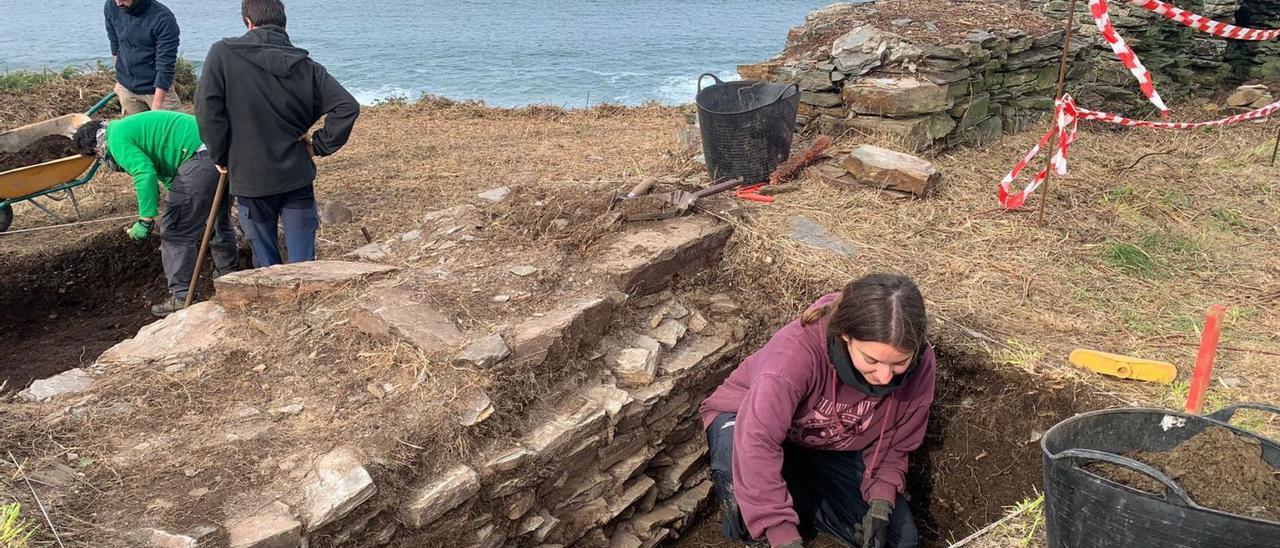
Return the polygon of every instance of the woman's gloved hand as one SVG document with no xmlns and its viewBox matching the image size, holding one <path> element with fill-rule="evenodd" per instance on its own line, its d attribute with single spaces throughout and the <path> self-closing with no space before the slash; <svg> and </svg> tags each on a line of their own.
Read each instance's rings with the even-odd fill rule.
<svg viewBox="0 0 1280 548">
<path fill-rule="evenodd" d="M 873 500 L 867 513 L 858 528 L 858 532 L 861 539 L 861 548 L 885 548 L 887 544 L 887 536 L 890 516 L 892 512 L 892 504 L 885 500 Z"/>
</svg>

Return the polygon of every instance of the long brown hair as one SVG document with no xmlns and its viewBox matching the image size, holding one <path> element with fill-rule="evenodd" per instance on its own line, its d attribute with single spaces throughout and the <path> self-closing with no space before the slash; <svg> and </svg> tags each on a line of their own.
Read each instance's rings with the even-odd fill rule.
<svg viewBox="0 0 1280 548">
<path fill-rule="evenodd" d="M 802 323 L 809 326 L 830 314 L 831 318 L 828 329 L 828 337 L 846 336 L 854 340 L 885 343 L 905 351 L 916 351 L 925 343 L 927 335 L 927 321 L 924 299 L 915 283 L 908 277 L 897 274 L 873 273 L 862 277 L 849 283 L 842 291 L 840 297 L 832 303 L 805 311 L 801 316 Z"/>
</svg>

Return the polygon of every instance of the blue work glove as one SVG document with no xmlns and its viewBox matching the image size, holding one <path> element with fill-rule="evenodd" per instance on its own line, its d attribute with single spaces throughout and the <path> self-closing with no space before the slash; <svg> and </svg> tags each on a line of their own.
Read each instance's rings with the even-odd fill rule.
<svg viewBox="0 0 1280 548">
<path fill-rule="evenodd" d="M 892 512 L 892 504 L 885 500 L 873 500 L 867 513 L 858 528 L 857 535 L 861 548 L 886 548 L 889 519 Z"/>
<path fill-rule="evenodd" d="M 144 219 L 140 219 L 125 231 L 132 240 L 143 240 L 147 238 L 154 225 L 154 221 Z"/>
</svg>

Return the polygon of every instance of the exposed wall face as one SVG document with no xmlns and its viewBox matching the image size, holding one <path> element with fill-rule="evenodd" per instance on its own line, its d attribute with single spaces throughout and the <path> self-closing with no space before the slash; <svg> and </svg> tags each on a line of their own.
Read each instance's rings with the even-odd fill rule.
<svg viewBox="0 0 1280 548">
<path fill-rule="evenodd" d="M 887 0 L 863 5 L 836 4 L 815 12 L 790 32 L 784 52 L 766 62 L 738 67 L 742 78 L 797 82 L 802 90 L 799 126 L 834 135 L 852 132 L 888 135 L 917 150 L 987 142 L 1006 132 L 1017 130 L 1052 110 L 1069 2 L 1065 0 L 996 0 L 964 3 Z M 1109 12 L 1113 24 L 1154 76 L 1157 89 L 1167 101 L 1210 95 L 1234 80 L 1280 77 L 1280 44 L 1231 41 L 1193 30 L 1120 0 L 1111 1 Z M 1065 89 L 1088 107 L 1131 112 L 1147 105 L 1135 80 L 1102 39 L 1090 15 L 1087 0 L 1078 0 Z M 1178 6 L 1216 20 L 1259 28 L 1280 28 L 1280 0 L 1197 0 L 1176 2 Z"/>
<path fill-rule="evenodd" d="M 804 26 L 792 30 L 785 53 L 763 63 L 738 67 L 743 78 L 798 82 L 802 91 L 799 125 L 833 135 L 854 132 L 886 136 L 916 150 L 988 142 L 1008 131 L 1016 131 L 1052 109 L 1064 34 L 1041 16 L 995 5 L 984 6 L 1008 18 L 1025 17 L 1031 20 L 1025 30 L 1012 28 L 989 31 L 886 14 L 887 6 L 900 7 L 902 2 L 857 6 L 836 5 L 812 14 Z M 1068 80 L 1080 83 L 1091 75 L 1092 39 L 1076 39 L 1071 47 Z M 934 18 L 944 21 L 960 19 L 941 12 Z M 962 5 L 947 4 L 949 9 L 964 9 Z"/>
</svg>

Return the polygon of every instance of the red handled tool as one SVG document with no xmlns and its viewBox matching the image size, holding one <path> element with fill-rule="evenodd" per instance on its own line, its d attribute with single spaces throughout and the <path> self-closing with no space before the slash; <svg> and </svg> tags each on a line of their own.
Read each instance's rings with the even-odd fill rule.
<svg viewBox="0 0 1280 548">
<path fill-rule="evenodd" d="M 776 200 L 774 196 L 761 194 L 760 190 L 765 187 L 768 183 L 761 183 L 739 188 L 734 191 L 734 196 L 740 199 L 765 203 L 772 203 Z"/>
</svg>

